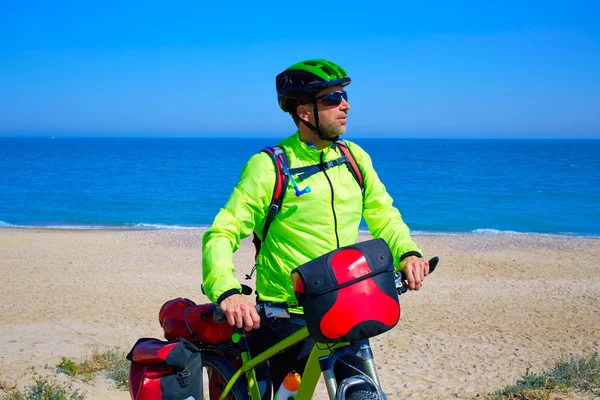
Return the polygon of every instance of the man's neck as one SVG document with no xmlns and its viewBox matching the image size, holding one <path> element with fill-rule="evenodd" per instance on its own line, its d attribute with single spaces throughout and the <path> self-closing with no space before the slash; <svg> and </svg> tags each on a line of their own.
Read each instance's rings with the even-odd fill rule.
<svg viewBox="0 0 600 400">
<path fill-rule="evenodd" d="M 299 132 L 299 136 L 301 141 L 313 146 L 319 151 L 330 146 L 332 141 L 323 140 L 316 134 L 311 130 L 307 127 L 300 123 Z"/>
</svg>

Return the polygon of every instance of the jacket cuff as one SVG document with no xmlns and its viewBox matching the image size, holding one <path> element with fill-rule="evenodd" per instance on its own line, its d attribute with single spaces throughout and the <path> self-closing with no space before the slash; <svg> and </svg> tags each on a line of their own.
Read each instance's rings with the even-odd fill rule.
<svg viewBox="0 0 600 400">
<path fill-rule="evenodd" d="M 237 294 L 241 294 L 240 290 L 235 288 L 233 289 L 228 290 L 220 295 L 217 300 L 217 304 L 219 304 L 227 298 L 233 295 Z"/>
<path fill-rule="evenodd" d="M 423 257 L 419 252 L 415 251 L 409 251 L 411 252 L 404 253 L 400 258 L 400 262 L 406 258 L 410 257 L 411 256 L 415 256 L 420 258 L 424 258 Z"/>
</svg>

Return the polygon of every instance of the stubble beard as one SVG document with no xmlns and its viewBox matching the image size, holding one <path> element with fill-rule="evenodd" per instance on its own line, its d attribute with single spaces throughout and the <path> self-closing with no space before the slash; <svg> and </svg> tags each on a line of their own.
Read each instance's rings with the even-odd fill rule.
<svg viewBox="0 0 600 400">
<path fill-rule="evenodd" d="M 337 119 L 326 121 L 320 122 L 320 130 L 324 133 L 331 138 L 343 135 L 346 131 L 346 125 L 341 125 Z"/>
</svg>

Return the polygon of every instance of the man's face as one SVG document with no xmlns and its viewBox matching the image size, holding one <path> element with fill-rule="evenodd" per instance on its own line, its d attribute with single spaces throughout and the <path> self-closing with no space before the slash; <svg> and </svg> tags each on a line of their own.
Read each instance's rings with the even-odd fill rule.
<svg viewBox="0 0 600 400">
<path fill-rule="evenodd" d="M 347 114 L 350 106 L 346 99 L 341 95 L 343 92 L 343 87 L 339 85 L 327 88 L 318 93 L 316 97 L 317 101 L 316 101 L 319 117 L 320 130 L 332 138 L 336 136 L 344 134 L 346 130 Z M 340 104 L 334 104 L 341 99 Z"/>
</svg>

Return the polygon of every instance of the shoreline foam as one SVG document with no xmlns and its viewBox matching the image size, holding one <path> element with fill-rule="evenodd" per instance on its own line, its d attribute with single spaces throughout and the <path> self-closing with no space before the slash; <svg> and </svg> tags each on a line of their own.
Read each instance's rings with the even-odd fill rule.
<svg viewBox="0 0 600 400">
<path fill-rule="evenodd" d="M 0 230 L 5 229 L 38 229 L 61 230 L 96 231 L 111 231 L 115 230 L 120 231 L 166 231 L 189 230 L 205 230 L 210 227 L 206 225 L 183 225 L 139 223 L 120 225 L 90 225 L 86 224 L 78 225 L 67 224 L 39 225 L 25 225 L 11 224 L 0 220 Z M 581 234 L 570 232 L 523 232 L 508 230 L 500 230 L 488 228 L 480 228 L 470 231 L 434 231 L 412 230 L 410 235 L 419 236 L 491 236 L 512 235 L 580 238 L 600 239 L 600 234 Z M 359 229 L 359 235 L 370 235 L 369 231 L 365 229 Z"/>
</svg>

